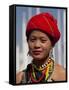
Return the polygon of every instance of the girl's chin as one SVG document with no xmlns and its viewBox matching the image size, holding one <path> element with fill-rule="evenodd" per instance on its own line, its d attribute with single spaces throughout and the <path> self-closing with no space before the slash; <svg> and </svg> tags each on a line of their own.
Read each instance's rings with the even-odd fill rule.
<svg viewBox="0 0 69 90">
<path fill-rule="evenodd" d="M 45 58 L 45 61 L 47 57 L 45 57 L 42 55 L 34 55 L 32 56 L 34 60 L 44 60 Z"/>
</svg>

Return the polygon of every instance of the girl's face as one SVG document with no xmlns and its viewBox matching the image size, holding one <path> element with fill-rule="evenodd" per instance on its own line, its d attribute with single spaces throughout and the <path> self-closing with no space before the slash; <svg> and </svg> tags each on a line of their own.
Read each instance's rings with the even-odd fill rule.
<svg viewBox="0 0 69 90">
<path fill-rule="evenodd" d="M 40 31 L 35 31 L 31 32 L 31 33 L 28 40 L 29 52 L 31 56 L 32 56 L 34 60 L 40 60 L 44 59 L 48 56 L 50 51 L 52 47 L 51 41 L 50 40 L 48 36 L 44 33 Z"/>
</svg>

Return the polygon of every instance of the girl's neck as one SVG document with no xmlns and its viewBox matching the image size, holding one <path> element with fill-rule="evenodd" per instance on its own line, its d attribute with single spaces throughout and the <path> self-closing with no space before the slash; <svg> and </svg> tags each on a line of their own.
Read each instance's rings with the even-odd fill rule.
<svg viewBox="0 0 69 90">
<path fill-rule="evenodd" d="M 44 64 L 49 60 L 49 56 L 41 60 L 35 60 L 34 58 L 33 62 L 38 68 Z"/>
</svg>

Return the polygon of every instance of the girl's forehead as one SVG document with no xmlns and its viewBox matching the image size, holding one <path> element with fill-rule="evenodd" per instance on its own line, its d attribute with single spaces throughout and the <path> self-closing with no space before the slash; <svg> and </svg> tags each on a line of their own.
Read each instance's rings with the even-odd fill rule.
<svg viewBox="0 0 69 90">
<path fill-rule="evenodd" d="M 30 36 L 35 37 L 48 37 L 46 33 L 39 31 L 34 31 L 32 32 L 31 32 Z"/>
</svg>

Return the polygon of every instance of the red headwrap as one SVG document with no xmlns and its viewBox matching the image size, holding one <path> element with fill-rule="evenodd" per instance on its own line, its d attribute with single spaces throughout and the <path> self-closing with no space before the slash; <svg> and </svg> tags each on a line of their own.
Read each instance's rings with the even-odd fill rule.
<svg viewBox="0 0 69 90">
<path fill-rule="evenodd" d="M 26 32 L 27 39 L 31 31 L 32 32 L 34 30 L 39 30 L 46 33 L 47 35 L 48 33 L 48 36 L 52 37 L 52 40 L 51 41 L 53 46 L 59 39 L 60 37 L 60 32 L 59 32 L 56 19 L 50 14 L 48 13 L 40 13 L 40 14 L 33 16 L 29 21 L 27 25 Z"/>
</svg>

